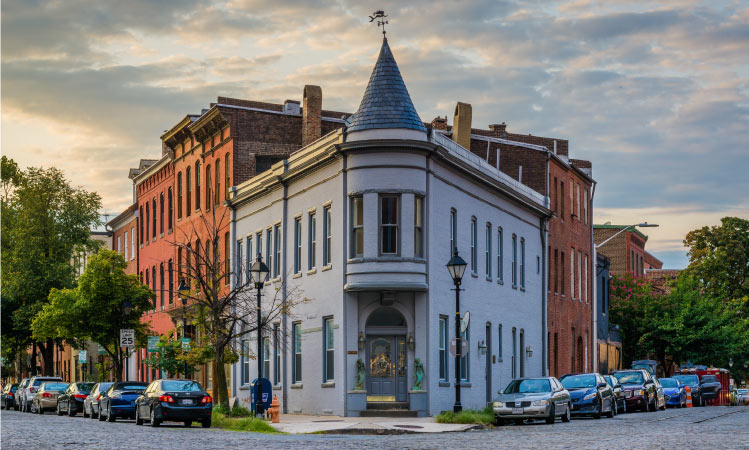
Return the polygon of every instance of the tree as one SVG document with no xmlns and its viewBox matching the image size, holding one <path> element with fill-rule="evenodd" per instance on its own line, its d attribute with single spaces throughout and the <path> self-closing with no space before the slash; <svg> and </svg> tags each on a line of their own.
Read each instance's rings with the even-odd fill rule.
<svg viewBox="0 0 749 450">
<path fill-rule="evenodd" d="M 149 331 L 149 325 L 140 321 L 140 317 L 148 310 L 153 308 L 152 300 L 156 297 L 149 288 L 141 283 L 137 275 L 125 274 L 126 262 L 120 253 L 106 249 L 102 249 L 90 257 L 85 272 L 79 277 L 77 288 L 67 289 L 53 289 L 49 295 L 49 300 L 32 322 L 31 328 L 35 339 L 42 340 L 55 339 L 68 342 L 75 347 L 81 347 L 86 339 L 96 342 L 104 348 L 111 359 L 116 379 L 121 381 L 123 361 L 126 356 L 119 344 L 120 329 L 126 328 L 135 329 L 136 341 L 142 346 Z M 123 305 L 128 300 L 132 309 L 129 315 L 125 316 L 122 310 Z"/>
<path fill-rule="evenodd" d="M 726 300 L 749 298 L 749 220 L 733 217 L 723 217 L 720 226 L 705 227 L 689 232 L 684 240 L 684 244 L 689 248 L 688 254 L 690 261 L 687 271 L 702 281 L 703 288 L 715 298 Z M 749 309 L 745 308 L 744 312 L 749 315 Z"/>
<path fill-rule="evenodd" d="M 279 281 L 272 287 L 267 283 L 263 297 L 262 316 L 258 317 L 256 306 L 256 291 L 242 274 L 248 269 L 239 261 L 232 270 L 230 259 L 226 254 L 233 247 L 229 236 L 229 217 L 226 208 L 219 218 L 215 207 L 211 215 L 201 215 L 192 221 L 192 227 L 189 232 L 183 232 L 178 241 L 173 242 L 182 258 L 178 263 L 179 272 L 178 279 L 184 279 L 190 288 L 189 292 L 181 293 L 188 301 L 187 311 L 188 317 L 197 327 L 211 349 L 213 364 L 214 396 L 218 405 L 228 406 L 228 391 L 226 381 L 225 364 L 236 362 L 241 350 L 237 346 L 241 338 L 257 332 L 258 328 L 265 333 L 269 330 L 269 325 L 283 315 L 290 315 L 295 306 L 306 301 L 296 288 L 287 290 Z"/>
<path fill-rule="evenodd" d="M 2 273 L 0 277 L 0 285 L 4 297 L 3 315 L 12 313 L 12 327 L 3 326 L 2 333 L 4 343 L 11 341 L 22 347 L 34 342 L 42 355 L 43 374 L 54 375 L 53 357 L 54 345 L 59 342 L 52 338 L 32 341 L 30 324 L 47 303 L 50 290 L 71 288 L 75 282 L 75 269 L 70 265 L 75 252 L 82 249 L 94 249 L 97 244 L 89 238 L 90 228 L 99 222 L 98 210 L 102 206 L 99 195 L 77 188 L 73 188 L 58 169 L 29 168 L 19 172 L 17 165 L 10 159 L 2 158 Z"/>
<path fill-rule="evenodd" d="M 191 377 L 195 370 L 196 366 L 204 364 L 211 358 L 212 352 L 211 346 L 201 345 L 191 342 L 189 351 L 184 350 L 181 340 L 175 338 L 173 331 L 170 334 L 161 336 L 158 344 L 158 351 L 146 359 L 145 363 L 149 366 L 167 373 L 171 376 L 184 372 L 185 368 L 185 363 L 187 363 L 187 372 L 184 377 Z"/>
</svg>

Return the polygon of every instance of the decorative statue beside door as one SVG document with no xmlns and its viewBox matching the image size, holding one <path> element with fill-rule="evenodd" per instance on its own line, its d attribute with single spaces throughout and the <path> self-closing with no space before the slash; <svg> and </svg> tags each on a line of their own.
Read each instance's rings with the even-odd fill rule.
<svg viewBox="0 0 749 450">
<path fill-rule="evenodd" d="M 357 382 L 354 388 L 356 390 L 364 390 L 365 374 L 366 369 L 365 365 L 360 357 L 356 363 L 356 376 Z"/>
<path fill-rule="evenodd" d="M 419 358 L 414 359 L 414 381 L 413 390 L 418 391 L 422 390 L 422 383 L 424 375 L 424 369 L 422 364 Z"/>
</svg>

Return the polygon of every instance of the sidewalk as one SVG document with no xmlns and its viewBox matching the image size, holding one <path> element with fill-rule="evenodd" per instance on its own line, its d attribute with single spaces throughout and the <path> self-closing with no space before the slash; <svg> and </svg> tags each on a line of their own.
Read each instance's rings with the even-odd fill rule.
<svg viewBox="0 0 749 450">
<path fill-rule="evenodd" d="M 366 417 L 352 417 L 282 414 L 280 418 L 280 423 L 271 425 L 280 431 L 292 434 L 323 433 L 328 434 L 397 434 L 420 433 L 463 432 L 477 427 L 472 424 L 442 424 L 434 422 L 434 417 L 412 418 Z"/>
</svg>

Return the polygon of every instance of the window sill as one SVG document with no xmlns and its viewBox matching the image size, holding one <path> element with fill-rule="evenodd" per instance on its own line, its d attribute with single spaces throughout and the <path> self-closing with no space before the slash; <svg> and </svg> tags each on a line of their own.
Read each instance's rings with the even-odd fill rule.
<svg viewBox="0 0 749 450">
<path fill-rule="evenodd" d="M 323 382 L 325 383 L 321 383 L 321 388 L 335 388 L 335 382 Z"/>
<path fill-rule="evenodd" d="M 317 269 L 315 268 L 309 270 L 305 273 L 308 275 L 312 275 L 316 273 L 317 273 Z"/>
<path fill-rule="evenodd" d="M 500 285 L 504 285 L 503 279 L 502 281 L 501 279 L 496 282 Z"/>
<path fill-rule="evenodd" d="M 512 285 L 512 289 L 518 289 L 518 286 L 514 284 Z"/>
<path fill-rule="evenodd" d="M 499 363 L 503 362 L 503 360 L 500 356 L 500 358 L 497 358 L 497 362 Z"/>
<path fill-rule="evenodd" d="M 302 277 L 302 273 L 300 272 L 296 272 L 298 273 L 294 273 L 292 277 L 294 279 L 300 278 Z"/>
<path fill-rule="evenodd" d="M 303 388 L 303 384 L 301 383 L 293 383 L 295 384 L 291 384 L 290 388 L 293 389 L 301 389 Z"/>
<path fill-rule="evenodd" d="M 493 281 L 492 277 L 488 276 L 486 276 L 486 281 L 492 282 Z"/>
<path fill-rule="evenodd" d="M 282 388 L 282 386 L 280 385 L 274 385 L 273 387 L 272 385 L 272 390 L 281 390 Z"/>
<path fill-rule="evenodd" d="M 238 389 L 241 390 L 248 390 L 250 389 L 250 385 L 246 384 L 241 385 Z"/>
<path fill-rule="evenodd" d="M 327 271 L 332 270 L 332 264 L 325 265 L 327 266 L 322 267 L 321 271 L 323 272 Z"/>
<path fill-rule="evenodd" d="M 520 291 L 523 292 L 527 291 L 526 290 L 524 287 L 520 287 Z"/>
<path fill-rule="evenodd" d="M 439 387 L 449 387 L 451 386 L 450 382 L 444 381 L 440 381 L 439 383 Z"/>
<path fill-rule="evenodd" d="M 458 386 L 462 388 L 471 388 L 472 386 L 473 385 L 469 382 L 465 381 L 461 381 L 457 386 Z"/>
</svg>

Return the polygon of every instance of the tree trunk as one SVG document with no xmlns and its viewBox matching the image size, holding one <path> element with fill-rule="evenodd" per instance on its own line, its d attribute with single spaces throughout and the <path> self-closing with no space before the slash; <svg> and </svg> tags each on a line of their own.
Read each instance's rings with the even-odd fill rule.
<svg viewBox="0 0 749 450">
<path fill-rule="evenodd" d="M 40 354 L 42 359 L 42 374 L 45 376 L 55 376 L 54 369 L 54 359 L 55 345 L 53 339 L 47 339 L 45 344 L 39 343 Z"/>
<path fill-rule="evenodd" d="M 36 363 L 37 345 L 35 341 L 32 345 L 32 351 L 31 355 L 30 366 L 28 376 L 30 377 L 36 375 Z M 26 356 L 25 354 L 22 356 Z M 25 360 L 23 363 L 25 364 Z"/>
<path fill-rule="evenodd" d="M 214 388 L 213 393 L 215 397 L 215 404 L 228 407 L 229 403 L 227 388 L 225 366 L 223 353 L 217 352 L 214 362 L 216 376 L 213 381 Z"/>
</svg>

